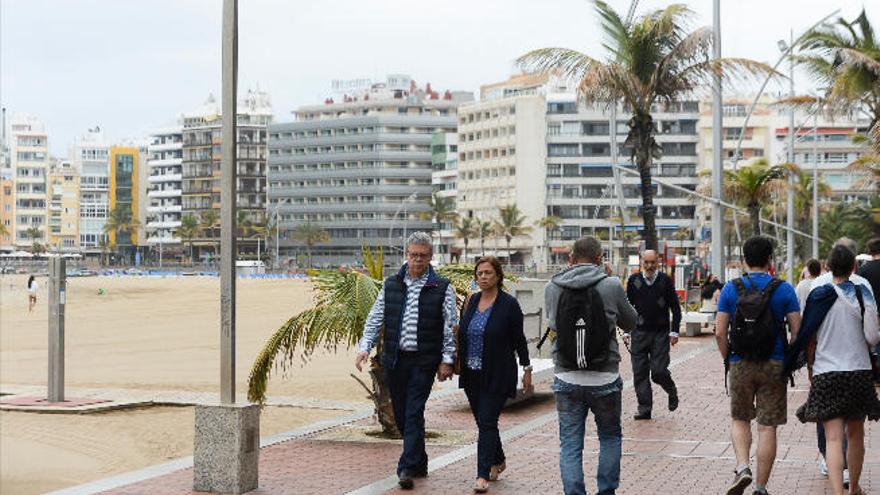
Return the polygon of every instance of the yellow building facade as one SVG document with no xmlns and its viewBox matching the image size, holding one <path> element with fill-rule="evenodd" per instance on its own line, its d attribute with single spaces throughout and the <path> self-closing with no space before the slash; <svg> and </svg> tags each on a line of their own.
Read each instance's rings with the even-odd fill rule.
<svg viewBox="0 0 880 495">
<path fill-rule="evenodd" d="M 48 221 L 48 250 L 58 252 L 78 252 L 80 247 L 79 226 L 80 180 L 79 172 L 66 160 L 53 166 L 48 177 L 48 196 L 49 200 Z"/>
<path fill-rule="evenodd" d="M 137 147 L 119 146 L 110 147 L 109 156 L 110 173 L 109 178 L 109 199 L 108 222 L 112 222 L 115 210 L 128 211 L 127 218 L 133 222 L 138 222 L 140 178 L 139 169 L 139 151 Z M 115 247 L 119 252 L 132 251 L 137 244 L 137 234 L 138 227 L 108 231 L 110 245 Z"/>
</svg>

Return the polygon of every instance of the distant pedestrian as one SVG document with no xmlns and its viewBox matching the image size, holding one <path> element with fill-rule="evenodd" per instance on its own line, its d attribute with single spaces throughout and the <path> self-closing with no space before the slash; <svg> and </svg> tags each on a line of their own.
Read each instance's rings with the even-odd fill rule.
<svg viewBox="0 0 880 495">
<path fill-rule="evenodd" d="M 619 486 L 622 438 L 621 419 L 621 401 L 622 381 L 619 374 L 620 355 L 615 334 L 615 325 L 629 332 L 636 327 L 637 313 L 627 300 L 619 278 L 607 275 L 603 266 L 602 243 L 594 237 L 583 237 L 574 243 L 568 268 L 554 276 L 545 288 L 545 303 L 549 329 L 557 332 L 552 351 L 555 367 L 554 390 L 558 415 L 560 442 L 560 468 L 564 494 L 569 495 L 586 495 L 583 468 L 585 424 L 589 411 L 593 411 L 599 442 L 597 475 L 598 494 L 613 495 Z"/>
<path fill-rule="evenodd" d="M 731 435 L 736 459 L 735 478 L 725 493 L 729 495 L 741 495 L 753 479 L 749 463 L 752 440 L 751 420 L 758 419 L 757 473 L 754 494 L 767 494 L 766 487 L 776 455 L 776 428 L 786 423 L 787 411 L 786 384 L 782 376 L 786 345 L 785 324 L 786 319 L 793 336 L 797 334 L 801 319 L 796 294 L 791 285 L 768 274 L 772 264 L 773 240 L 765 236 L 755 236 L 747 239 L 742 248 L 747 268 L 742 277 L 730 281 L 725 285 L 719 298 L 715 332 L 719 350 L 729 368 L 729 390 L 732 422 Z"/>
<path fill-rule="evenodd" d="M 37 296 L 39 289 L 39 284 L 35 281 L 35 276 L 31 275 L 28 279 L 27 283 L 28 301 L 28 311 L 31 312 L 37 303 Z"/>
<path fill-rule="evenodd" d="M 873 259 L 866 262 L 858 269 L 858 274 L 869 282 L 873 293 L 876 297 L 880 297 L 880 237 L 869 240 L 867 244 L 867 249 L 868 253 Z"/>
<path fill-rule="evenodd" d="M 712 303 L 717 303 L 717 295 L 723 287 L 723 285 L 715 274 L 710 274 L 706 281 L 704 283 L 701 289 L 701 299 L 705 301 L 712 301 Z"/>
<path fill-rule="evenodd" d="M 516 298 L 502 290 L 504 275 L 501 263 L 493 256 L 479 258 L 474 269 L 474 277 L 480 290 L 468 298 L 462 313 L 459 352 L 461 356 L 461 373 L 458 386 L 464 389 L 478 427 L 477 458 L 477 477 L 474 487 L 475 492 L 482 493 L 488 491 L 489 481 L 495 481 L 507 467 L 498 427 L 500 413 L 507 400 L 516 396 L 516 390 L 518 375 L 516 357 L 523 368 L 522 386 L 525 391 L 531 387 L 532 369 L 523 328 L 523 312 Z"/>
<path fill-rule="evenodd" d="M 850 494 L 864 494 L 859 485 L 864 458 L 864 419 L 880 420 L 880 400 L 873 385 L 869 348 L 880 343 L 880 329 L 878 325 L 877 304 L 871 292 L 849 280 L 855 265 L 855 253 L 844 245 L 836 245 L 829 256 L 828 267 L 833 277 L 832 282 L 812 290 L 807 300 L 802 329 L 789 354 L 786 370 L 791 371 L 810 358 L 808 350 L 815 341 L 815 354 L 812 358 L 812 376 L 808 400 L 796 412 L 800 422 L 823 422 L 826 441 L 825 457 L 830 482 L 834 495 L 844 494 L 844 470 L 848 465 Z M 849 446 L 845 451 L 844 442 Z"/>
<path fill-rule="evenodd" d="M 397 467 L 398 483 L 402 489 L 413 489 L 414 479 L 427 476 L 428 458 L 425 448 L 424 411 L 436 374 L 441 381 L 451 378 L 455 356 L 455 343 L 453 327 L 457 322 L 456 294 L 448 279 L 438 276 L 430 265 L 432 254 L 432 238 L 424 232 L 415 232 L 408 237 L 405 247 L 407 261 L 397 273 L 385 279 L 376 301 L 368 314 L 355 363 L 356 368 L 361 371 L 379 337 L 383 336 L 382 352 L 379 357 L 388 384 L 396 424 L 403 438 L 403 448 Z"/>
<path fill-rule="evenodd" d="M 808 295 L 814 279 L 818 278 L 821 273 L 821 263 L 815 259 L 810 259 L 806 263 L 800 280 L 795 289 L 801 311 L 803 311 L 806 301 Z"/>
<path fill-rule="evenodd" d="M 651 382 L 659 384 L 668 395 L 668 411 L 675 411 L 679 404 L 677 389 L 668 368 L 670 361 L 670 347 L 678 343 L 681 318 L 680 302 L 676 293 L 673 280 L 666 274 L 658 270 L 658 253 L 653 250 L 646 250 L 642 255 L 642 271 L 630 277 L 627 283 L 626 292 L 628 300 L 638 313 L 638 322 L 634 332 L 626 334 L 625 339 L 631 339 L 630 345 L 633 380 L 638 402 L 638 409 L 634 420 L 651 420 L 653 400 Z"/>
</svg>

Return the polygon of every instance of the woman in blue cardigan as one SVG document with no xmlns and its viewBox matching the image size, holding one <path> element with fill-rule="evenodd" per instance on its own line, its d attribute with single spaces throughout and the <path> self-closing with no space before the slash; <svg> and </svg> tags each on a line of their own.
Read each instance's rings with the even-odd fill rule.
<svg viewBox="0 0 880 495">
<path fill-rule="evenodd" d="M 480 494 L 488 490 L 489 480 L 494 481 L 506 467 L 498 427 L 498 421 L 501 410 L 508 398 L 515 397 L 518 374 L 514 352 L 518 355 L 520 365 L 524 366 L 523 389 L 531 388 L 531 369 L 526 340 L 523 330 L 523 314 L 517 299 L 502 291 L 503 271 L 500 263 L 496 257 L 483 257 L 477 261 L 474 272 L 479 291 L 470 297 L 463 312 L 460 324 L 460 336 L 461 374 L 458 387 L 464 388 L 479 430 L 477 478 L 473 489 Z"/>
</svg>

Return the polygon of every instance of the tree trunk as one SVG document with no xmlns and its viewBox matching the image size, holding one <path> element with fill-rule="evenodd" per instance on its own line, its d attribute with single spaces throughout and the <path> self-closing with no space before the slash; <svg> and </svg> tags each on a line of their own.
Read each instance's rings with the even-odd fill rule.
<svg viewBox="0 0 880 495">
<path fill-rule="evenodd" d="M 306 247 L 307 245 L 307 250 L 308 264 L 309 268 L 313 268 L 312 261 L 311 248 L 311 244 L 310 246 L 307 242 Z"/>
<path fill-rule="evenodd" d="M 462 256 L 463 259 L 464 257 L 464 261 L 466 264 L 467 258 L 468 240 L 469 239 L 465 238 L 463 239 L 464 243 L 464 250 Z M 461 259 L 460 262 L 462 262 Z"/>
<path fill-rule="evenodd" d="M 761 235 L 760 206 L 756 205 L 751 205 L 749 209 L 754 235 Z"/>
<path fill-rule="evenodd" d="M 635 157 L 640 179 L 640 186 L 642 199 L 643 219 L 644 226 L 643 231 L 643 237 L 646 249 L 656 250 L 658 246 L 656 226 L 655 220 L 656 216 L 655 207 L 653 203 L 653 195 L 651 166 L 655 143 L 653 136 L 653 124 L 651 115 L 636 113 L 630 122 L 631 133 L 635 142 Z"/>
<path fill-rule="evenodd" d="M 391 438 L 401 438 L 394 416 L 389 387 L 386 382 L 384 370 L 377 363 L 379 357 L 372 357 L 374 363 L 370 370 L 373 386 L 373 397 L 377 418 L 382 428 L 383 434 Z"/>
</svg>

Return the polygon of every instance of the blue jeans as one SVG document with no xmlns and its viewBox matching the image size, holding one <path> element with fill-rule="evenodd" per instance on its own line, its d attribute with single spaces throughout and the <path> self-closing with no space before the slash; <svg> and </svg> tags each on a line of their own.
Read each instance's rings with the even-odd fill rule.
<svg viewBox="0 0 880 495">
<path fill-rule="evenodd" d="M 593 412 L 599 439 L 599 456 L 597 470 L 598 495 L 613 495 L 619 486 L 622 440 L 621 417 L 621 401 L 622 381 L 619 377 L 615 382 L 604 386 L 592 387 L 570 384 L 555 378 L 553 386 L 559 419 L 560 443 L 560 468 L 564 493 L 568 495 L 586 495 L 583 468 L 583 454 L 586 419 L 589 411 Z"/>
<path fill-rule="evenodd" d="M 478 428 L 477 471 L 477 477 L 488 479 L 491 466 L 506 462 L 503 450 L 498 425 L 499 416 L 508 398 L 499 394 L 492 394 L 481 390 L 481 372 L 465 369 L 463 373 L 469 373 L 469 381 L 465 391 L 467 397 Z"/>
<path fill-rule="evenodd" d="M 437 368 L 420 366 L 417 361 L 417 353 L 401 352 L 394 368 L 385 370 L 397 427 L 403 437 L 403 450 L 399 459 L 397 474 L 407 473 L 411 475 L 427 472 L 428 459 L 425 449 L 425 422 L 424 417 L 425 405 L 430 393 Z"/>
</svg>

